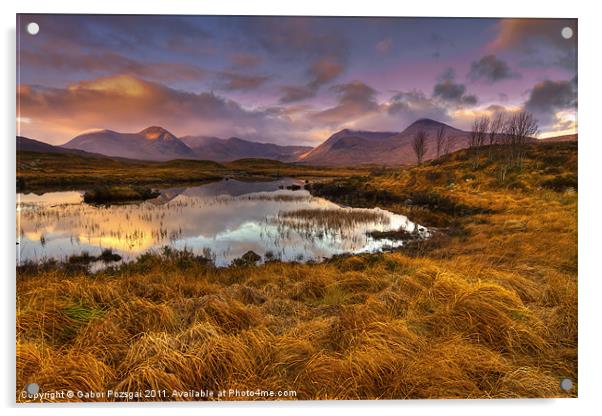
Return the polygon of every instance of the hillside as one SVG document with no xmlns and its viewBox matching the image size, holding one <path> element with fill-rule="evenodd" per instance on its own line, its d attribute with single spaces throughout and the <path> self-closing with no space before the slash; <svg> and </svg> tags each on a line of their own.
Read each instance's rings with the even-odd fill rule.
<svg viewBox="0 0 602 416">
<path fill-rule="evenodd" d="M 54 146 L 47 143 L 24 137 L 20 136 L 16 136 L 16 148 L 17 152 L 34 152 L 45 153 L 66 154 L 77 155 L 90 158 L 107 158 L 106 156 L 101 154 L 88 152 L 76 149 L 69 149 L 58 146 Z"/>
<path fill-rule="evenodd" d="M 568 134 L 570 135 L 565 135 L 553 137 L 546 138 L 544 139 L 540 139 L 541 142 L 551 143 L 552 142 L 577 142 L 578 140 L 578 135 L 576 134 Z"/>
<path fill-rule="evenodd" d="M 343 130 L 333 135 L 322 144 L 301 158 L 300 162 L 314 165 L 349 166 L 357 164 L 367 164 L 394 165 L 411 164 L 415 162 L 415 156 L 411 146 L 415 133 L 419 130 L 425 131 L 428 135 L 425 160 L 431 159 L 436 156 L 436 148 L 435 139 L 437 131 L 440 127 L 445 127 L 446 135 L 449 141 L 448 150 L 452 152 L 467 146 L 469 133 L 430 119 L 419 119 L 400 133 L 382 132 L 361 132 L 349 130 Z"/>
</svg>

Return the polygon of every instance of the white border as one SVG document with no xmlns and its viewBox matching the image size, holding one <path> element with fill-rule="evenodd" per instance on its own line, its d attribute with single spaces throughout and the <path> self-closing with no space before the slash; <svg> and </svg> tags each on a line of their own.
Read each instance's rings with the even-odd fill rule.
<svg viewBox="0 0 602 416">
<path fill-rule="evenodd" d="M 333 411 L 358 414 L 374 411 L 393 414 L 408 413 L 458 415 L 499 415 L 532 413 L 549 415 L 590 414 L 601 408 L 598 390 L 601 386 L 600 348 L 602 339 L 600 328 L 602 285 L 602 278 L 596 258 L 600 249 L 597 236 L 602 234 L 601 220 L 597 208 L 602 201 L 597 190 L 601 188 L 602 145 L 599 71 L 602 67 L 599 50 L 602 24 L 594 2 L 562 1 L 530 2 L 523 0 L 505 0 L 497 3 L 465 0 L 408 2 L 373 0 L 359 2 L 314 0 L 287 2 L 271 0 L 204 1 L 200 0 L 147 0 L 138 2 L 118 0 L 103 0 L 99 2 L 64 0 L 45 1 L 19 0 L 17 4 L 0 3 L 3 40 L 1 116 L 5 142 L 2 151 L 1 180 L 3 246 L 0 251 L 4 270 L 2 293 L 2 362 L 0 381 L 2 404 L 9 414 L 29 415 L 34 414 L 81 415 L 83 408 L 76 405 L 36 407 L 18 407 L 14 404 L 15 314 L 14 280 L 15 158 L 15 13 L 122 13 L 145 14 L 219 14 L 413 16 L 536 17 L 579 17 L 579 134 L 580 138 L 579 163 L 580 192 L 579 217 L 579 398 L 555 400 L 477 400 L 380 402 L 200 403 L 195 406 L 185 405 L 147 404 L 139 406 L 113 407 L 86 405 L 86 412 L 99 415 L 128 413 L 150 415 L 165 414 L 169 405 L 177 415 L 220 412 L 253 415 L 284 412 L 288 415 L 329 414 Z"/>
</svg>

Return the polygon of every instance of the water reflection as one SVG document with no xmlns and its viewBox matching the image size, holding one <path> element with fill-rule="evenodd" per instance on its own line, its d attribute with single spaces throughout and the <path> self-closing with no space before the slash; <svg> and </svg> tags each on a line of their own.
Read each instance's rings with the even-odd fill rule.
<svg viewBox="0 0 602 416">
<path fill-rule="evenodd" d="M 63 259 L 85 251 L 97 256 L 104 249 L 111 248 L 127 261 L 148 250 L 156 249 L 166 245 L 179 249 L 188 248 L 199 254 L 210 250 L 218 266 L 226 265 L 249 250 L 286 261 L 299 260 L 317 260 L 343 253 L 371 252 L 401 245 L 401 241 L 383 239 L 377 240 L 366 234 L 371 231 L 386 231 L 402 229 L 412 232 L 416 226 L 405 217 L 379 209 L 359 209 L 345 208 L 321 198 L 312 197 L 306 190 L 291 191 L 285 188 L 294 184 L 301 185 L 300 181 L 285 179 L 271 182 L 246 182 L 226 180 L 192 188 L 175 188 L 163 190 L 159 197 L 142 203 L 101 207 L 82 203 L 82 192 L 57 192 L 40 195 L 19 193 L 17 200 L 18 221 L 17 225 L 18 249 L 18 262 L 51 258 Z"/>
</svg>

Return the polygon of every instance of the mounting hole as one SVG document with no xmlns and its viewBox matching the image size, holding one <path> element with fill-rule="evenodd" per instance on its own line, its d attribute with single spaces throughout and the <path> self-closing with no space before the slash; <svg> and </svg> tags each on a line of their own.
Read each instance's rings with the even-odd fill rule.
<svg viewBox="0 0 602 416">
<path fill-rule="evenodd" d="M 27 385 L 25 391 L 26 389 L 27 394 L 31 396 L 38 394 L 40 389 L 38 384 L 36 383 L 31 383 Z"/>
<path fill-rule="evenodd" d="M 572 380 L 568 378 L 563 378 L 560 384 L 560 387 L 565 391 L 569 391 L 573 389 L 573 384 Z"/>
<path fill-rule="evenodd" d="M 573 30 L 572 28 L 567 26 L 568 27 L 564 27 L 561 31 L 561 34 L 564 39 L 571 39 L 573 36 Z"/>
<path fill-rule="evenodd" d="M 40 29 L 39 25 L 35 22 L 31 22 L 27 24 L 26 28 L 27 32 L 31 35 L 36 35 L 38 34 Z"/>
</svg>

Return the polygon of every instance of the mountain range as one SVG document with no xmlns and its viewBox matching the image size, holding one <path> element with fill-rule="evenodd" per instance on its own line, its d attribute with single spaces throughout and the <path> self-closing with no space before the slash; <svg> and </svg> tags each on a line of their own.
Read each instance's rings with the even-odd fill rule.
<svg viewBox="0 0 602 416">
<path fill-rule="evenodd" d="M 133 159 L 161 161 L 177 159 L 187 159 L 210 160 L 218 162 L 227 162 L 245 158 L 260 158 L 320 166 L 350 166 L 362 164 L 394 165 L 415 163 L 415 155 L 412 146 L 414 137 L 418 131 L 424 131 L 427 135 L 424 161 L 437 157 L 436 142 L 437 131 L 444 126 L 446 141 L 443 149 L 452 152 L 468 146 L 470 133 L 431 119 L 419 119 L 401 132 L 368 131 L 344 129 L 332 135 L 320 145 L 314 148 L 306 146 L 287 146 L 249 141 L 234 137 L 223 139 L 211 136 L 191 136 L 177 137 L 162 127 L 152 126 L 136 133 L 122 133 L 110 130 L 100 130 L 79 135 L 61 146 L 56 146 L 24 137 L 17 137 L 17 149 L 26 151 L 60 153 L 73 153 L 96 157 L 106 156 Z M 556 141 L 577 140 L 577 135 L 571 135 L 545 139 L 544 142 Z"/>
<path fill-rule="evenodd" d="M 297 160 L 299 155 L 309 151 L 312 147 L 296 146 L 281 146 L 269 143 L 262 143 L 249 141 L 233 137 L 228 139 L 203 136 L 188 136 L 179 138 L 161 127 L 153 126 L 136 133 L 122 133 L 109 130 L 104 130 L 87 133 L 78 136 L 59 147 L 67 149 L 76 149 L 94 153 L 98 153 L 114 157 L 160 161 L 176 159 L 194 159 L 211 160 L 223 162 L 252 157 L 266 158 L 289 162 Z"/>
</svg>

